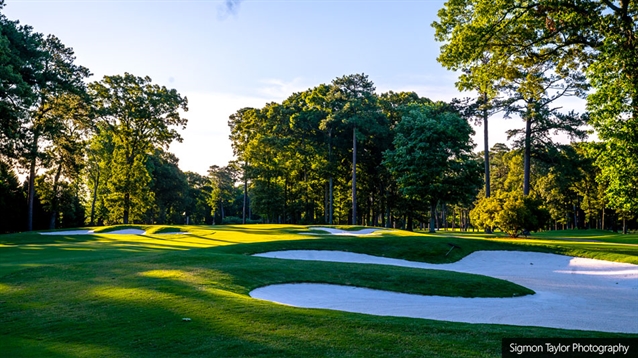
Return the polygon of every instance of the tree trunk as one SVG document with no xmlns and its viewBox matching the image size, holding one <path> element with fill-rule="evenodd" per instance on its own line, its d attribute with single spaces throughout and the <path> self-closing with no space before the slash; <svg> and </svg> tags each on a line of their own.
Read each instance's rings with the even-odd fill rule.
<svg viewBox="0 0 638 358">
<path fill-rule="evenodd" d="M 627 231 L 626 218 L 623 212 L 623 234 L 627 234 Z"/>
<path fill-rule="evenodd" d="M 52 188 L 51 209 L 49 227 L 49 229 L 55 229 L 56 225 L 56 220 L 58 216 L 58 186 L 60 175 L 61 177 L 62 166 L 63 165 L 59 164 L 57 169 Z"/>
<path fill-rule="evenodd" d="M 124 196 L 124 205 L 123 220 L 123 224 L 128 224 L 129 220 L 130 197 L 130 195 L 129 193 L 125 193 Z"/>
<path fill-rule="evenodd" d="M 484 137 L 484 146 L 485 178 L 485 197 L 488 198 L 491 196 L 490 163 L 489 153 L 488 130 L 488 115 L 487 108 L 484 108 L 483 111 Z M 492 231 L 490 227 L 485 227 L 485 234 L 491 234 Z M 485 106 L 487 102 L 487 94 L 483 93 Z"/>
<path fill-rule="evenodd" d="M 99 184 L 100 176 L 100 171 L 98 167 L 98 169 L 97 176 L 94 185 L 94 189 L 92 201 L 91 206 L 90 222 L 90 226 L 94 226 L 95 212 L 95 205 L 96 203 Z"/>
<path fill-rule="evenodd" d="M 332 175 L 329 179 L 329 224 L 332 225 L 333 223 L 333 207 L 334 203 L 333 190 L 333 178 Z"/>
<path fill-rule="evenodd" d="M 34 207 L 35 187 L 36 164 L 37 150 L 38 136 L 35 134 L 32 146 L 30 156 L 31 154 L 30 162 L 28 190 L 28 202 L 27 225 L 27 231 L 33 231 L 33 211 Z"/>
<path fill-rule="evenodd" d="M 352 225 L 357 225 L 357 214 L 356 185 L 356 157 L 357 149 L 356 130 L 356 126 L 353 130 L 353 152 L 352 175 Z"/>
<path fill-rule="evenodd" d="M 432 233 L 436 232 L 435 228 L 435 224 L 436 218 L 435 219 L 436 211 L 436 202 L 431 202 L 430 207 L 430 217 L 429 232 Z"/>
<path fill-rule="evenodd" d="M 387 228 L 390 228 L 391 222 L 392 220 L 390 206 L 388 200 L 386 200 L 386 214 L 385 225 L 383 225 Z"/>
<path fill-rule="evenodd" d="M 485 178 L 485 197 L 488 198 L 490 197 L 490 163 L 489 152 L 488 129 L 488 120 L 487 99 L 487 93 L 483 93 L 484 105 L 483 111 L 482 116 L 483 114 L 484 136 L 484 146 Z"/>
<path fill-rule="evenodd" d="M 447 231 L 448 227 L 447 220 L 447 208 L 445 203 L 442 203 L 442 222 L 444 230 Z"/>
<path fill-rule="evenodd" d="M 531 152 L 531 130 L 532 118 L 528 117 L 526 121 L 525 143 L 524 154 L 524 183 L 523 192 L 524 196 L 529 195 L 530 189 L 530 172 L 531 164 L 530 166 Z"/>
<path fill-rule="evenodd" d="M 456 208 L 452 207 L 452 217 L 451 230 L 454 231 L 455 229 L 455 219 L 456 219 L 455 215 L 456 211 L 455 213 L 455 209 Z"/>
<path fill-rule="evenodd" d="M 411 214 L 408 214 L 407 219 L 407 225 L 406 230 L 409 231 L 413 231 L 413 218 Z"/>
<path fill-rule="evenodd" d="M 244 192 L 243 203 L 242 220 L 242 224 L 246 224 L 247 194 L 247 179 L 246 170 L 247 164 L 245 161 L 244 166 Z"/>
<path fill-rule="evenodd" d="M 333 180 L 332 173 L 329 178 L 329 224 L 332 225 L 333 223 L 333 208 L 334 204 L 333 189 Z M 329 130 L 328 157 L 328 163 L 330 167 L 331 172 L 332 170 L 331 147 L 332 129 L 331 127 Z"/>
</svg>

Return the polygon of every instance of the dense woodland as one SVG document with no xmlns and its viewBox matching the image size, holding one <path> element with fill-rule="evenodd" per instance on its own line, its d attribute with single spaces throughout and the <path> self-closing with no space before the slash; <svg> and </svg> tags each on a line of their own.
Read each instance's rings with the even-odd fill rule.
<svg viewBox="0 0 638 358">
<path fill-rule="evenodd" d="M 182 140 L 178 131 L 187 125 L 188 98 L 147 78 L 124 73 L 89 83 L 90 70 L 76 63 L 73 51 L 53 35 L 46 36 L 0 13 L 0 233 L 29 230 L 123 223 L 225 224 L 233 223 L 350 224 L 433 230 L 452 228 L 506 231 L 514 236 L 530 231 L 581 228 L 628 230 L 635 227 L 638 204 L 638 56 L 635 33 L 638 8 L 629 2 L 557 1 L 518 1 L 448 0 L 433 26 L 442 45 L 438 60 L 444 67 L 461 72 L 456 86 L 469 97 L 445 103 L 432 101 L 411 92 L 377 93 L 372 81 L 364 74 L 347 75 L 290 96 L 281 103 L 268 103 L 262 108 L 242 108 L 228 118 L 235 160 L 222 167 L 212 165 L 206 175 L 180 171 L 178 158 L 166 150 L 171 142 Z M 511 147 L 501 143 L 489 145 L 489 118 L 494 115 L 523 119 L 523 129 L 510 131 Z M 556 104 L 569 95 L 587 99 L 587 113 L 577 113 Z M 471 122 L 482 125 L 486 145 L 480 153 L 475 152 Z M 555 133 L 566 133 L 573 141 L 570 145 L 553 142 Z M 600 141 L 586 141 L 589 128 L 595 129 Z M 21 184 L 18 172 L 27 178 Z"/>
</svg>

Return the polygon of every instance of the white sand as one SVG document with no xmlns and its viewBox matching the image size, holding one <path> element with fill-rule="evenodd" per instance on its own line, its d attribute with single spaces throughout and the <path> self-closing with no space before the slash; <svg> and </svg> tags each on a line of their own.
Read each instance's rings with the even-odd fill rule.
<svg viewBox="0 0 638 358">
<path fill-rule="evenodd" d="M 137 229 L 119 229 L 121 230 L 117 230 L 108 232 L 104 232 L 101 234 L 126 234 L 143 235 L 146 233 L 145 230 Z"/>
<path fill-rule="evenodd" d="M 534 290 L 536 294 L 522 297 L 504 298 L 469 298 L 415 295 L 344 286 L 324 284 L 292 284 L 276 285 L 259 288 L 249 293 L 252 297 L 300 307 L 329 309 L 386 316 L 398 316 L 473 323 L 486 323 L 614 332 L 638 333 L 638 265 L 627 264 L 541 253 L 510 251 L 487 251 L 475 252 L 458 262 L 450 264 L 430 264 L 336 251 L 285 251 L 260 254 L 255 256 L 290 259 L 381 264 L 472 273 L 495 277 L 513 282 Z"/>
<path fill-rule="evenodd" d="M 314 230 L 319 230 L 327 232 L 328 234 L 342 236 L 354 236 L 369 235 L 376 232 L 382 230 L 377 228 L 367 228 L 354 231 L 349 231 L 340 229 L 325 227 L 310 227 Z M 311 233 L 307 233 L 313 235 L 321 235 L 323 234 Z"/>
</svg>

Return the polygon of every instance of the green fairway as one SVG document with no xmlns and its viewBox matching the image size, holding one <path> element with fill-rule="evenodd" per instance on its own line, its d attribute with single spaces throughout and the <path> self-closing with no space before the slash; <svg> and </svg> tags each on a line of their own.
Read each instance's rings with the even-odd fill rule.
<svg viewBox="0 0 638 358">
<path fill-rule="evenodd" d="M 254 253 L 290 249 L 340 250 L 433 263 L 454 262 L 477 250 L 525 250 L 562 253 L 638 264 L 638 240 L 636 235 L 616 235 L 598 231 L 571 231 L 544 233 L 525 239 L 512 239 L 492 235 L 452 232 L 421 234 L 402 231 L 385 231 L 362 237 L 347 237 L 308 235 L 309 227 L 286 225 L 230 226 L 136 226 L 96 228 L 93 235 L 45 235 L 25 233 L 0 236 L 0 355 L 10 357 L 168 357 L 281 356 L 384 357 L 500 357 L 501 337 L 618 337 L 627 335 L 530 327 L 454 323 L 419 319 L 383 317 L 324 310 L 301 309 L 253 299 L 247 295 L 254 288 L 277 283 L 304 282 L 332 283 L 419 294 L 470 297 L 508 297 L 533 293 L 527 289 L 509 282 L 489 277 L 436 270 L 423 270 L 375 265 L 279 260 L 249 256 Z M 142 235 L 116 234 L 112 231 L 135 228 L 147 231 Z"/>
</svg>

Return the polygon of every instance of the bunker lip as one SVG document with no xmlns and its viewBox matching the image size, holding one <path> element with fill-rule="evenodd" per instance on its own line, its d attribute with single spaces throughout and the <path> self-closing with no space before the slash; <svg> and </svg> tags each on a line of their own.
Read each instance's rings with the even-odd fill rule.
<svg viewBox="0 0 638 358">
<path fill-rule="evenodd" d="M 337 251 L 294 250 L 258 254 L 254 256 L 284 259 L 309 260 L 391 265 L 429 269 L 437 269 L 478 274 L 504 279 L 529 288 L 535 291 L 535 295 L 507 298 L 470 298 L 416 295 L 340 285 L 302 283 L 265 286 L 249 292 L 251 297 L 298 307 L 328 309 L 384 316 L 398 316 L 470 323 L 504 324 L 522 326 L 536 326 L 567 329 L 630 333 L 638 333 L 638 310 L 627 302 L 634 302 L 638 294 L 638 265 L 542 253 L 513 251 L 481 251 L 473 253 L 458 262 L 450 264 L 431 264 Z"/>
</svg>

